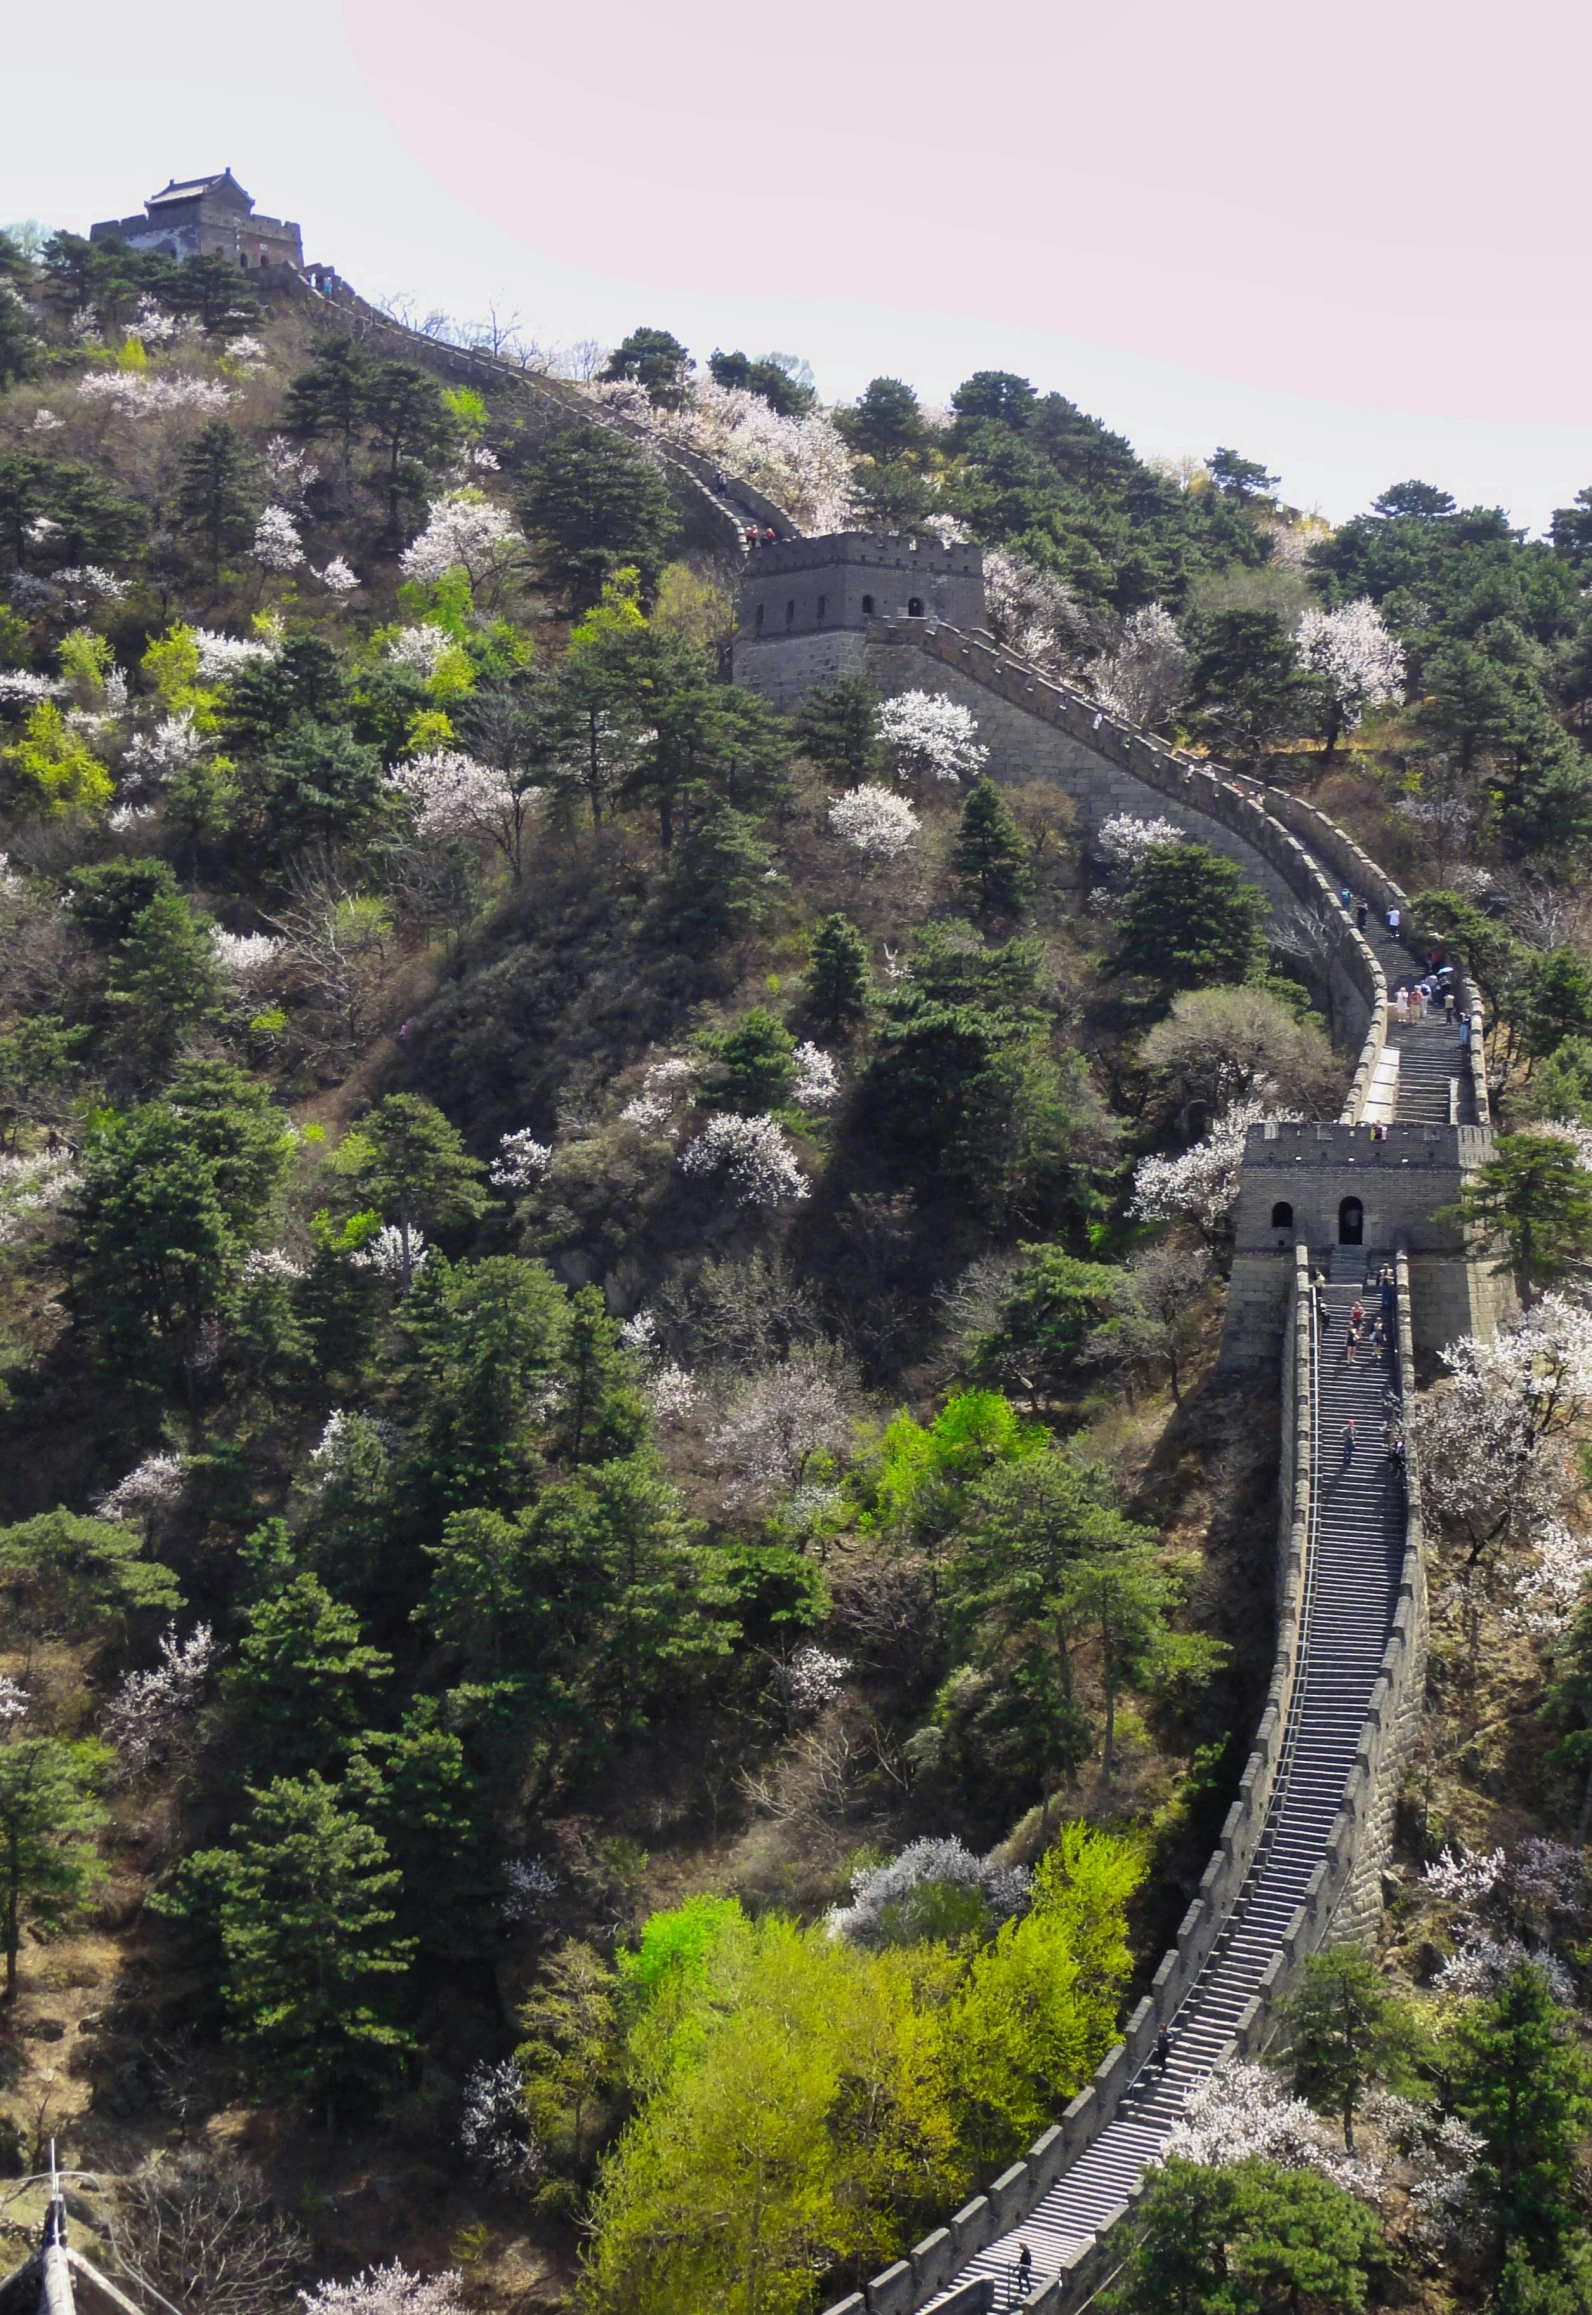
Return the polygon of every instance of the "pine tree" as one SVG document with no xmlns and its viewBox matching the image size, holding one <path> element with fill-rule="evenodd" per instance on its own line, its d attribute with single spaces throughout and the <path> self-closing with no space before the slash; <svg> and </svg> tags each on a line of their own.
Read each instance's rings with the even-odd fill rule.
<svg viewBox="0 0 1592 2315">
<path fill-rule="evenodd" d="M 150 1899 L 152 1910 L 215 1923 L 226 1967 L 221 1991 L 230 2013 L 232 2034 L 252 2051 L 265 2080 L 323 2107 L 332 2129 L 343 2090 L 389 2076 L 412 2037 L 391 2018 L 389 1990 L 408 1968 L 413 1946 L 391 1934 L 398 1880 L 379 1834 L 350 1806 L 340 1788 L 313 1773 L 300 1780 L 282 1778 L 249 1794 L 252 1805 L 237 1848 L 200 1851 L 184 1862 L 171 1895 Z"/>
<path fill-rule="evenodd" d="M 871 978 L 867 943 L 861 931 L 840 912 L 822 916 L 812 931 L 807 982 L 808 998 L 815 1024 L 831 1036 L 840 1035 L 847 1024 L 866 1017 Z"/>
<path fill-rule="evenodd" d="M 996 783 L 986 775 L 977 781 L 964 804 L 951 857 L 952 868 L 972 904 L 983 915 L 1014 915 L 1032 898 L 1033 880 L 1027 847 L 1007 801 Z"/>
<path fill-rule="evenodd" d="M 6 1945 L 6 2001 L 16 1997 L 18 1956 L 23 1926 L 59 1927 L 85 1904 L 104 1876 L 94 1839 L 105 1815 L 95 1796 L 111 1755 L 97 1742 L 70 1743 L 51 1737 L 17 1739 L 0 1745 L 0 1924 Z"/>
<path fill-rule="evenodd" d="M 311 367 L 291 381 L 286 401 L 288 431 L 306 440 L 329 436 L 338 443 L 341 468 L 345 478 L 350 470 L 354 439 L 363 422 L 375 365 L 346 334 L 319 339 L 312 348 Z"/>
<path fill-rule="evenodd" d="M 878 698 L 863 678 L 855 676 L 810 692 L 795 721 L 799 750 L 829 778 L 849 789 L 881 777 L 887 761 L 878 732 Z"/>
<path fill-rule="evenodd" d="M 1366 2090 L 1376 2081 L 1401 2072 L 1412 2048 L 1413 2031 L 1406 2008 L 1391 1994 L 1371 1960 L 1355 1946 L 1332 1947 L 1307 1958 L 1300 1983 L 1288 1999 L 1283 2015 L 1295 2091 L 1320 2110 L 1333 2113 L 1342 2121 L 1346 2150 L 1355 2152 L 1354 2119 Z"/>
<path fill-rule="evenodd" d="M 397 1734 L 366 1732 L 348 1763 L 347 1789 L 380 1835 L 401 1878 L 396 1900 L 398 1929 L 423 1953 L 457 1957 L 478 1956 L 490 1946 L 502 1891 L 501 1877 L 495 1867 L 492 1827 L 479 1778 L 472 1772 L 461 1737 L 443 1724 L 444 1707 L 436 1698 L 419 1698 L 411 1705 Z"/>
<path fill-rule="evenodd" d="M 618 2085 L 622 2052 L 615 1973 L 589 1944 L 570 1938 L 550 1956 L 538 1986 L 519 2014 L 519 2027 L 525 2037 L 515 2054 L 526 2083 L 526 2104 L 539 2139 L 554 2143 L 577 2174 L 583 2166 L 590 2134 L 602 2112 L 605 2097 Z"/>
<path fill-rule="evenodd" d="M 634 1452 L 646 1438 L 648 1426 L 645 1405 L 637 1385 L 633 1361 L 621 1342 L 619 1326 L 608 1314 L 600 1288 L 588 1285 L 573 1296 L 561 1363 L 562 1397 L 557 1411 L 561 1451 L 570 1463 L 599 1462 Z"/>
<path fill-rule="evenodd" d="M 368 1720 L 371 1688 L 392 1676 L 392 1659 L 364 1642 L 358 1617 L 312 1573 L 301 1572 L 255 1601 L 247 1611 L 247 1627 L 223 1684 L 242 1721 L 244 1751 L 251 1773 L 277 1776 L 327 1764 L 350 1745 Z"/>
<path fill-rule="evenodd" d="M 253 464 L 237 432 L 222 418 L 209 420 L 182 454 L 178 509 L 181 526 L 201 539 L 209 557 L 212 592 L 219 593 L 223 555 L 246 544 L 260 505 Z"/>
<path fill-rule="evenodd" d="M 1491 2213 L 1499 2261 L 1519 2242 L 1538 2265 L 1557 2260 L 1578 2219 L 1577 2162 L 1579 2146 L 1592 2120 L 1592 2068 L 1576 2040 L 1574 2017 L 1554 2001 L 1541 1968 L 1521 1960 L 1492 2000 L 1474 2005 L 1455 2025 L 1449 2049 L 1456 2109 L 1484 2139 L 1486 2149 L 1475 2180 L 1480 2202 Z"/>
<path fill-rule="evenodd" d="M 361 1119 L 338 1153 L 338 1166 L 397 1223 L 401 1237 L 403 1282 L 407 1288 L 414 1276 L 412 1234 L 417 1225 L 439 1225 L 478 1219 L 490 1201 L 479 1181 L 485 1166 L 468 1154 L 457 1131 L 433 1104 L 415 1094 L 391 1095 Z"/>
<path fill-rule="evenodd" d="M 210 920 L 196 914 L 183 894 L 159 893 L 137 916 L 111 959 L 106 979 L 105 1001 L 115 1012 L 123 1048 L 137 1058 L 148 1079 L 157 1079 L 166 1073 L 185 1037 L 221 1014 L 222 982 Z"/>
</svg>

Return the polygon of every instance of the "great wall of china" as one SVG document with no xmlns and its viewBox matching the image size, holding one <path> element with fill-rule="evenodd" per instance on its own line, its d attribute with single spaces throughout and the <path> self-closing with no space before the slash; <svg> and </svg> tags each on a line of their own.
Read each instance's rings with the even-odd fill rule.
<svg viewBox="0 0 1592 2315">
<path fill-rule="evenodd" d="M 970 618 L 951 551 L 906 538 L 807 540 L 751 486 L 597 408 L 574 387 L 409 332 L 347 291 L 297 284 L 345 325 L 467 377 L 524 392 L 544 434 L 585 418 L 645 436 L 697 541 L 744 565 L 749 520 L 777 533 L 747 568 L 734 672 L 783 703 L 839 672 L 865 673 L 880 691 L 936 690 L 972 708 L 998 780 L 1054 779 L 1073 797 L 1085 840 L 1114 812 L 1167 819 L 1237 862 L 1300 931 L 1333 1016 L 1359 1047 L 1337 1123 L 1252 1128 L 1246 1149 L 1221 1360 L 1230 1368 L 1277 1369 L 1281 1401 L 1276 1648 L 1270 1689 L 1238 1791 L 1195 1899 L 1118 2044 L 1030 2151 L 909 2252 L 827 2315 L 980 2315 L 1021 2305 L 1032 2315 L 1074 2315 L 1117 2271 L 1122 2229 L 1187 2098 L 1225 2054 L 1264 2049 L 1301 1960 L 1328 1940 L 1365 1937 L 1379 1916 L 1398 1782 L 1422 1712 L 1428 1622 L 1419 1472 L 1382 1451 L 1386 1391 L 1409 1400 L 1417 1368 L 1461 1332 L 1490 1333 L 1506 1311 L 1506 1292 L 1451 1227 L 1434 1220 L 1492 1149 L 1479 997 L 1461 980 L 1468 1051 L 1451 1022 L 1398 1023 L 1389 988 L 1424 967 L 1424 944 L 1405 895 L 1341 828 L 1292 795 L 1228 773 L 1114 717 L 1000 646 Z M 1391 1364 L 1345 1362 L 1338 1349 L 1350 1303 L 1386 1264 L 1396 1273 Z M 783 624 L 755 618 L 773 583 L 790 607 Z M 1372 904 L 1363 932 L 1339 897 L 1346 888 Z M 1153 2057 L 1163 2021 L 1173 2048 L 1164 2076 Z M 1339 1442 L 1351 1414 L 1363 1445 L 1346 1459 Z M 878 592 L 857 589 L 859 563 L 879 573 Z M 1031 2252 L 1031 2275 L 1018 2279 L 1019 2246 Z M 797 632 L 797 579 L 808 613 Z M 1398 908 L 1402 939 L 1384 929 Z"/>
</svg>

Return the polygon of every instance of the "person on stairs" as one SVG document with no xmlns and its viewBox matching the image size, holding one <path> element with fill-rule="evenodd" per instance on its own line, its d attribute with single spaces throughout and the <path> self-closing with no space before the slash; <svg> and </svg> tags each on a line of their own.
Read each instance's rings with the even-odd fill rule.
<svg viewBox="0 0 1592 2315">
<path fill-rule="evenodd" d="M 1155 2047 L 1155 2054 L 1160 2077 L 1164 2080 L 1167 2072 L 1171 2043 L 1168 2025 L 1163 2021 L 1158 2030 Z"/>
<path fill-rule="evenodd" d="M 1026 2300 L 1032 2292 L 1032 2255 L 1028 2246 L 1024 2243 L 1019 2246 L 1015 2277 L 1018 2300 Z"/>
<path fill-rule="evenodd" d="M 1344 1425 L 1342 1435 L 1342 1470 L 1346 1473 L 1351 1467 L 1355 1450 L 1355 1419 L 1351 1416 Z"/>
</svg>

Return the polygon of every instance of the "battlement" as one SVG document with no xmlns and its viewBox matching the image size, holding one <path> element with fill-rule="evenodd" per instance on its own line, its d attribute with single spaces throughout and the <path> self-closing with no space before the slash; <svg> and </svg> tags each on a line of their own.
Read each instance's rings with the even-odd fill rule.
<svg viewBox="0 0 1592 2315">
<path fill-rule="evenodd" d="M 1490 1127 L 1399 1121 L 1381 1126 L 1310 1121 L 1302 1122 L 1269 1122 L 1252 1126 L 1246 1136 L 1245 1167 L 1268 1168 L 1304 1166 L 1350 1167 L 1455 1166 L 1467 1171 L 1475 1169 L 1494 1154 Z"/>
<path fill-rule="evenodd" d="M 742 574 L 734 677 L 782 705 L 797 700 L 818 684 L 861 671 L 867 631 L 871 623 L 884 618 L 976 629 L 984 619 L 983 558 L 974 545 L 946 547 L 929 535 L 857 532 L 765 543 L 751 548 Z"/>
<path fill-rule="evenodd" d="M 172 182 L 147 199 L 144 215 L 96 222 L 90 228 L 91 242 L 115 238 L 138 250 L 168 256 L 179 261 L 200 255 L 221 255 L 245 269 L 303 268 L 302 236 L 296 222 L 255 214 L 255 203 L 227 169 L 215 176 Z"/>
</svg>

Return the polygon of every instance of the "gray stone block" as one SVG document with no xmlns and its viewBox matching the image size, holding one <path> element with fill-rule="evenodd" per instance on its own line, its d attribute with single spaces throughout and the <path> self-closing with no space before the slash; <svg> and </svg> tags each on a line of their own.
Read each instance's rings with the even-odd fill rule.
<svg viewBox="0 0 1592 2315">
<path fill-rule="evenodd" d="M 912 2315 L 917 2303 L 917 2291 L 912 2267 L 908 2261 L 902 2260 L 895 2263 L 866 2284 L 866 2298 L 870 2315 Z"/>
</svg>

